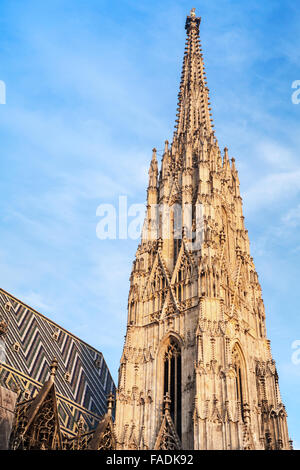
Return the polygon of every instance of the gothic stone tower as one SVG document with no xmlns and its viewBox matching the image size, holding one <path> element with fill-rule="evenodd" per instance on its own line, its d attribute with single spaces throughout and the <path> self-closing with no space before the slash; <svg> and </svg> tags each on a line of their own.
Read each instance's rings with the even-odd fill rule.
<svg viewBox="0 0 300 470">
<path fill-rule="evenodd" d="M 166 143 L 159 174 L 155 148 L 150 166 L 146 216 L 141 242 L 137 250 L 130 280 L 127 334 L 120 364 L 115 427 L 118 449 L 289 449 L 293 446 L 288 435 L 286 411 L 280 397 L 277 373 L 265 327 L 265 313 L 260 286 L 253 259 L 250 255 L 248 233 L 244 225 L 238 175 L 233 157 L 230 162 L 226 147 L 222 158 L 213 129 L 205 70 L 199 36 L 200 20 L 193 9 L 186 21 L 187 36 L 180 87 L 177 120 L 172 145 Z"/>
</svg>

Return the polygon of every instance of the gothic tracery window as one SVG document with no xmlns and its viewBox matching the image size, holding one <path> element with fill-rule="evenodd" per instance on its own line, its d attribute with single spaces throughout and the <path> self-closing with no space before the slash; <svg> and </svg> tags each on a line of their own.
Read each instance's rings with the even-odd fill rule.
<svg viewBox="0 0 300 470">
<path fill-rule="evenodd" d="M 236 392 L 237 402 L 239 403 L 241 416 L 241 417 L 244 422 L 244 389 L 243 385 L 244 377 L 243 378 L 244 370 L 243 363 L 242 361 L 241 354 L 238 347 L 236 346 L 235 346 L 232 352 L 232 361 L 233 365 L 236 375 L 235 379 L 236 385 Z"/>
<path fill-rule="evenodd" d="M 175 286 L 176 294 L 177 298 L 179 302 L 183 301 L 184 299 L 184 288 L 185 276 L 183 266 L 178 272 L 176 278 L 176 288 Z"/>
<path fill-rule="evenodd" d="M 182 241 L 181 238 L 177 239 L 175 237 L 174 242 L 174 264 L 176 263 L 180 250 Z"/>
<path fill-rule="evenodd" d="M 224 248 L 225 250 L 224 255 L 228 257 L 229 261 L 232 257 L 231 255 L 230 238 L 230 229 L 229 220 L 227 212 L 223 206 L 222 207 L 222 215 L 223 231 L 225 235 L 225 244 Z"/>
<path fill-rule="evenodd" d="M 177 432 L 178 436 L 181 437 L 181 350 L 177 340 L 171 339 L 167 347 L 166 351 L 164 355 L 164 396 L 168 393 L 171 401 L 170 408 L 170 413 Z"/>
</svg>

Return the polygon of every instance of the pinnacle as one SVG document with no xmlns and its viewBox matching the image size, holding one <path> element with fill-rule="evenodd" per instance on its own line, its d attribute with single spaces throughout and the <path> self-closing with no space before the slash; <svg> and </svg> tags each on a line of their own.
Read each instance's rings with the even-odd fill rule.
<svg viewBox="0 0 300 470">
<path fill-rule="evenodd" d="M 53 358 L 53 359 L 50 366 L 50 376 L 52 380 L 53 378 L 53 381 L 56 374 L 56 372 L 58 368 L 58 362 L 56 358 Z"/>
</svg>

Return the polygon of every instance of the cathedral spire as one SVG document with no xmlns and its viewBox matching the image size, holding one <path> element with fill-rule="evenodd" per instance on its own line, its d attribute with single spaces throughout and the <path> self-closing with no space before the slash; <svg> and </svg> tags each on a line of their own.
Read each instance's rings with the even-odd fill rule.
<svg viewBox="0 0 300 470">
<path fill-rule="evenodd" d="M 182 449 L 209 450 L 290 449 L 285 410 L 280 399 L 277 373 L 266 336 L 265 315 L 259 282 L 250 252 L 248 233 L 245 227 L 238 175 L 234 160 L 230 161 L 227 146 L 222 153 L 212 130 L 208 94 L 199 37 L 200 20 L 193 9 L 186 20 L 187 39 L 179 98 L 178 124 L 171 147 L 166 140 L 158 178 L 157 152 L 154 148 L 150 167 L 147 206 L 142 241 L 138 248 L 132 272 L 128 308 L 128 327 L 120 366 L 119 383 L 116 400 L 116 434 L 119 449 L 134 449 L 177 450 Z"/>
<path fill-rule="evenodd" d="M 202 52 L 199 35 L 199 30 L 201 18 L 196 16 L 195 9 L 193 8 L 186 20 L 185 28 L 187 32 L 186 46 L 184 55 L 178 103 L 177 116 L 174 137 L 179 139 L 193 135 L 199 132 L 209 135 L 212 133 L 212 126 L 210 115 L 209 91 L 207 87 L 205 70 Z"/>
</svg>

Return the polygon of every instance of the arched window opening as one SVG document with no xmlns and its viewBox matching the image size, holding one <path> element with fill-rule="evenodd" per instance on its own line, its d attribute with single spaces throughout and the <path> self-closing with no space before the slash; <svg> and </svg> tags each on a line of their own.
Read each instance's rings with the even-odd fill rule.
<svg viewBox="0 0 300 470">
<path fill-rule="evenodd" d="M 184 286 L 182 282 L 176 285 L 176 295 L 179 302 L 183 301 L 184 299 Z"/>
<path fill-rule="evenodd" d="M 259 320 L 259 331 L 260 337 L 263 337 L 262 326 L 261 320 Z"/>
<path fill-rule="evenodd" d="M 181 242 L 182 242 L 181 238 L 179 239 L 174 239 L 174 264 L 176 263 L 179 253 L 181 246 Z"/>
<path fill-rule="evenodd" d="M 161 292 L 160 308 L 162 309 L 164 304 L 167 292 L 166 288 L 165 290 L 164 288 Z"/>
<path fill-rule="evenodd" d="M 136 305 L 134 301 L 135 300 L 132 300 L 130 306 L 130 323 L 133 324 L 135 320 L 135 315 Z"/>
<path fill-rule="evenodd" d="M 155 310 L 156 306 L 155 300 L 155 296 L 153 295 L 151 299 L 152 305 L 152 312 L 153 312 L 157 311 Z"/>
<path fill-rule="evenodd" d="M 176 293 L 178 301 L 180 302 L 184 300 L 184 278 L 185 280 L 184 270 L 182 267 L 178 272 L 176 278 Z"/>
<path fill-rule="evenodd" d="M 222 217 L 223 227 L 223 231 L 225 235 L 225 254 L 227 253 L 228 258 L 230 261 L 231 255 L 230 251 L 229 234 L 229 225 L 228 216 L 226 211 L 224 207 L 222 207 Z"/>
<path fill-rule="evenodd" d="M 164 396 L 168 393 L 171 401 L 170 408 L 170 413 L 178 435 L 181 438 L 181 367 L 181 350 L 179 344 L 173 339 L 171 339 L 167 347 L 164 357 Z"/>
<path fill-rule="evenodd" d="M 244 381 L 243 372 L 243 367 L 240 353 L 237 347 L 236 346 L 233 350 L 232 355 L 232 359 L 234 370 L 235 368 L 236 376 L 235 380 L 236 382 L 236 392 L 237 402 L 239 403 L 241 415 L 242 420 L 244 421 L 244 400 L 243 379 Z"/>
</svg>

